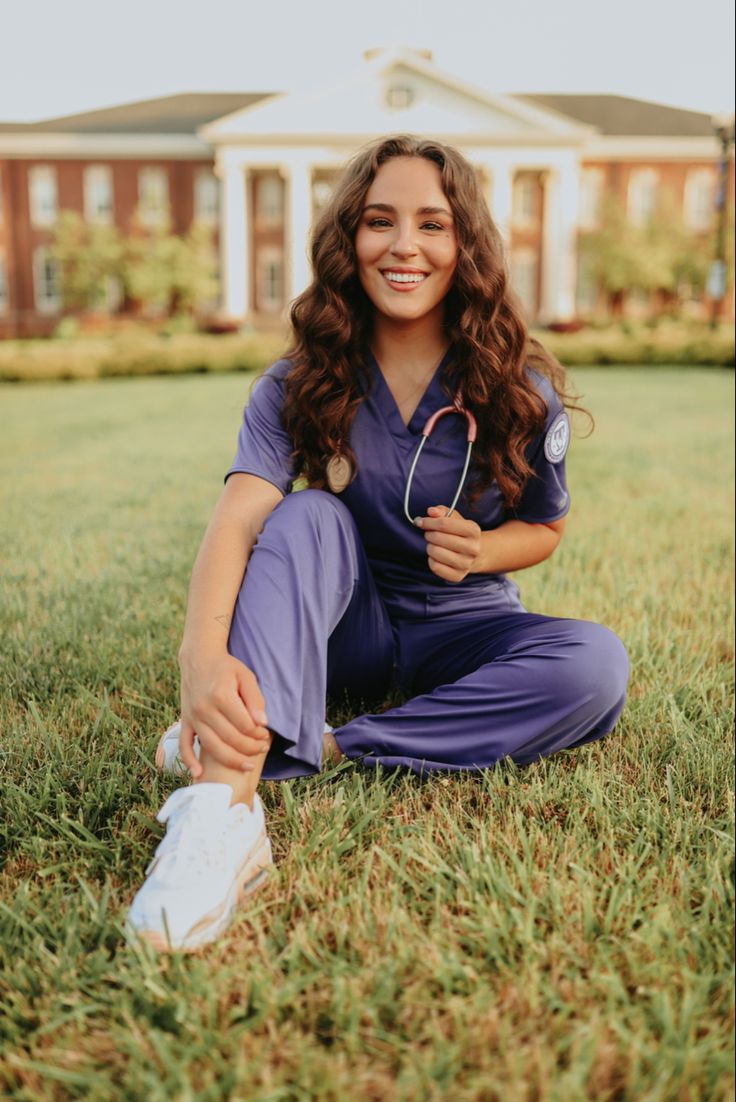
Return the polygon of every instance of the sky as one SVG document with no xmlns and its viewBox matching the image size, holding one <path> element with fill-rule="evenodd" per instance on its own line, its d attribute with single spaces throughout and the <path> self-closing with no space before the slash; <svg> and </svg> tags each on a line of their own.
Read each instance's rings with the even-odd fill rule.
<svg viewBox="0 0 736 1102">
<path fill-rule="evenodd" d="M 4 39 L 0 69 L 0 121 L 36 120 L 125 102 L 188 91 L 291 91 L 339 80 L 360 65 L 363 50 L 376 47 L 405 46 L 431 50 L 437 66 L 491 93 L 534 92 L 614 93 L 714 113 L 734 111 L 734 0 L 476 0 L 230 0 L 116 0 L 0 0 L 0 22 Z"/>
</svg>

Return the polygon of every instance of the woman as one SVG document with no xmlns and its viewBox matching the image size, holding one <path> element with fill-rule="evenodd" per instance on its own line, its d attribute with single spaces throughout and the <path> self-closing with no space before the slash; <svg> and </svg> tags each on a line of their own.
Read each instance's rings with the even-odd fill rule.
<svg viewBox="0 0 736 1102">
<path fill-rule="evenodd" d="M 259 380 L 244 414 L 237 453 L 195 564 L 181 649 L 181 724 L 176 727 L 180 756 L 196 783 L 173 793 L 158 815 L 169 827 L 128 915 L 131 928 L 158 948 L 195 949 L 226 929 L 240 895 L 258 885 L 272 860 L 257 783 L 317 772 L 322 760 L 325 693 L 346 690 L 367 700 L 397 683 L 412 697 L 400 707 L 355 718 L 326 738 L 331 754 L 416 771 L 484 769 L 507 755 L 522 764 L 609 733 L 623 708 L 628 666 L 622 643 L 600 625 L 528 613 L 507 573 L 542 562 L 559 544 L 569 503 L 563 468 L 569 435 L 562 368 L 528 335 L 507 286 L 502 247 L 471 166 L 455 150 L 433 142 L 398 136 L 375 143 L 355 156 L 315 230 L 312 247 L 314 281 L 292 306 L 292 350 Z M 427 439 L 420 435 L 430 415 L 445 408 Z M 311 488 L 290 493 L 300 475 Z"/>
</svg>

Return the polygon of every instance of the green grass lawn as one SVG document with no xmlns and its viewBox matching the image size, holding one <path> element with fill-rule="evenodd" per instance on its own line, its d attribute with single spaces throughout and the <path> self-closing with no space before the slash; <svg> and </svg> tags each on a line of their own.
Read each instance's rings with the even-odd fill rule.
<svg viewBox="0 0 736 1102">
<path fill-rule="evenodd" d="M 177 646 L 190 566 L 231 454 L 249 378 L 231 375 L 2 387 L 0 755 L 0 1097 L 17 1100 L 353 1102 L 528 1102 L 724 1100 L 734 1095 L 732 698 L 733 650 L 733 375 L 721 370 L 609 369 L 574 373 L 598 424 L 593 437 L 574 443 L 569 463 L 573 510 L 562 546 L 552 560 L 518 577 L 527 608 L 599 620 L 617 631 L 628 646 L 633 670 L 628 707 L 613 736 L 522 769 L 506 763 L 487 773 L 439 779 L 367 773 L 345 761 L 316 778 L 262 786 L 277 865 L 272 878 L 220 943 L 196 957 L 159 958 L 124 944 L 120 924 L 161 829 L 153 817 L 174 783 L 159 779 L 150 763 L 159 732 L 177 715 Z"/>
</svg>

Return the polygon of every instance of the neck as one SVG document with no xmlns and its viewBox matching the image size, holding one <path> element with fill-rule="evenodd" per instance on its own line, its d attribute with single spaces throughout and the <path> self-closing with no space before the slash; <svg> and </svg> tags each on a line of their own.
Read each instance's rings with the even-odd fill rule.
<svg viewBox="0 0 736 1102">
<path fill-rule="evenodd" d="M 443 329 L 441 312 L 415 320 L 401 322 L 379 315 L 375 315 L 371 344 L 373 352 L 384 374 L 399 372 L 405 377 L 424 376 L 428 371 L 433 372 L 447 348 L 447 339 Z"/>
</svg>

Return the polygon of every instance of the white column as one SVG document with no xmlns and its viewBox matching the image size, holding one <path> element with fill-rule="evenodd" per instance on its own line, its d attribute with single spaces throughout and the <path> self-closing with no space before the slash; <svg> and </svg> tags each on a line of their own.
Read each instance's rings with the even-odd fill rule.
<svg viewBox="0 0 736 1102">
<path fill-rule="evenodd" d="M 303 291 L 311 280 L 311 268 L 309 260 L 309 240 L 311 224 L 311 172 L 305 163 L 291 163 L 286 169 L 288 184 L 288 210 L 286 246 L 288 278 L 288 298 L 293 299 Z"/>
<path fill-rule="evenodd" d="M 579 201 L 579 183 L 577 163 L 571 158 L 560 165 L 549 170 L 545 181 L 541 301 L 539 321 L 545 324 L 554 321 L 572 320 L 576 312 L 577 246 L 577 225 Z"/>
<path fill-rule="evenodd" d="M 245 319 L 249 310 L 249 280 L 251 249 L 249 233 L 245 166 L 237 164 L 219 166 L 222 185 L 221 192 L 220 236 L 220 275 L 222 286 L 222 306 L 226 316 L 235 319 Z"/>
<path fill-rule="evenodd" d="M 507 248 L 510 242 L 514 171 L 512 166 L 502 163 L 495 164 L 491 162 L 489 166 L 491 174 L 491 180 L 489 202 L 492 217 Z"/>
</svg>

